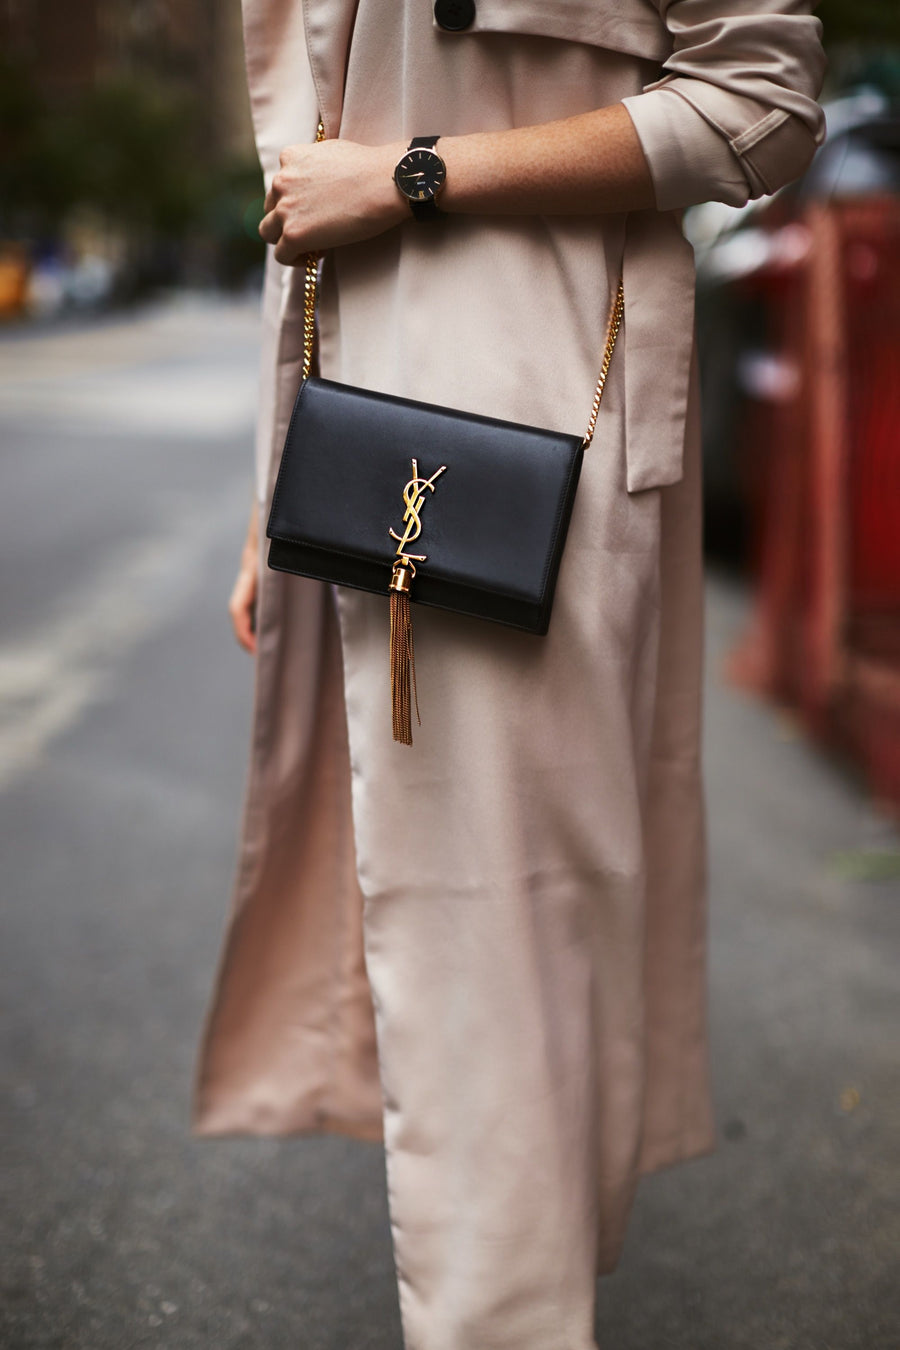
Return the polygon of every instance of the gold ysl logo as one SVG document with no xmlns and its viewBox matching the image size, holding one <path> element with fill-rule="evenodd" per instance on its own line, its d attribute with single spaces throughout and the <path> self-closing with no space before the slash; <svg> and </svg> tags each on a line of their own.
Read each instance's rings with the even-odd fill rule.
<svg viewBox="0 0 900 1350">
<path fill-rule="evenodd" d="M 425 498 L 426 490 L 433 493 L 436 480 L 446 471 L 446 465 L 441 466 L 428 480 L 419 476 L 417 460 L 412 458 L 412 477 L 403 490 L 403 499 L 406 510 L 403 517 L 404 531 L 401 536 L 391 528 L 388 533 L 400 543 L 395 553 L 407 561 L 426 561 L 426 555 L 414 555 L 406 553 L 406 547 L 420 536 L 422 528 L 420 514 Z"/>
</svg>

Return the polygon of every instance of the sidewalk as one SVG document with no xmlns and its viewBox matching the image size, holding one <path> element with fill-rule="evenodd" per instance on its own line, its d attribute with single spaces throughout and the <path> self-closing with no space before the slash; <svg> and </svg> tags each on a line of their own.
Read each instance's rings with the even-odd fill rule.
<svg viewBox="0 0 900 1350">
<path fill-rule="evenodd" d="M 0 398 L 0 569 L 8 579 L 0 641 L 0 687 L 23 698 L 8 726 L 17 757 L 0 776 L 0 832 L 5 900 L 0 952 L 4 1070 L 10 1085 L 0 1255 L 0 1345 L 12 1350 L 401 1350 L 380 1149 L 340 1140 L 191 1140 L 187 1131 L 190 1076 L 227 905 L 249 731 L 251 666 L 230 639 L 225 610 L 250 496 L 256 322 L 243 311 L 201 307 L 181 348 L 156 318 L 136 315 L 118 336 L 67 348 L 28 339 L 35 377 Z M 899 1073 L 900 841 L 850 778 L 819 755 L 778 712 L 722 684 L 722 659 L 743 625 L 748 597 L 735 583 L 711 574 L 708 589 L 707 778 L 711 836 L 711 1023 L 718 1152 L 643 1181 L 621 1268 L 600 1286 L 600 1350 L 897 1350 L 900 1345 L 900 1078 Z M 46 676 L 29 703 L 21 686 L 23 652 Z M 217 395 L 229 384 L 238 410 L 225 427 Z M 59 528 L 37 530 L 51 488 Z M 117 412 L 107 423 L 96 415 L 101 388 Z M 162 406 L 159 391 L 169 382 L 178 395 Z"/>
</svg>

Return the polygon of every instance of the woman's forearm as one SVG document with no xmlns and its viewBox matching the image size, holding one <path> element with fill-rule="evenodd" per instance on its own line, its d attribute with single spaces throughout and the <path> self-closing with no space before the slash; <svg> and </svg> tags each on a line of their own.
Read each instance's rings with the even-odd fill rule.
<svg viewBox="0 0 900 1350">
<path fill-rule="evenodd" d="M 438 152 L 446 163 L 447 177 L 437 205 L 447 214 L 518 215 L 587 214 L 647 209 L 655 205 L 650 173 L 634 126 L 624 105 L 616 105 L 533 127 L 440 138 Z M 259 234 L 274 246 L 277 261 L 293 265 L 308 253 L 365 240 L 410 219 L 409 206 L 393 182 L 393 169 L 407 147 L 403 142 L 372 147 L 341 139 L 286 147 L 268 195 Z"/>
<path fill-rule="evenodd" d="M 618 104 L 547 124 L 512 130 L 442 138 L 436 147 L 447 166 L 447 181 L 439 199 L 439 208 L 448 213 L 483 214 L 591 214 L 653 208 L 654 196 L 649 170 L 631 118 L 622 104 Z"/>
</svg>

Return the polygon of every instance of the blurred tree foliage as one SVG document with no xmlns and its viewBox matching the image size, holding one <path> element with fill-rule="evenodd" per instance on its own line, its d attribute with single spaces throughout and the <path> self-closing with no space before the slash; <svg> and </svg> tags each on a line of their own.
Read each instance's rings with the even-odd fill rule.
<svg viewBox="0 0 900 1350">
<path fill-rule="evenodd" d="M 71 212 L 85 207 L 124 240 L 138 285 L 150 254 L 206 262 L 208 268 L 234 282 L 261 261 L 262 245 L 253 235 L 250 204 L 262 198 L 262 179 L 255 161 L 213 160 L 200 143 L 203 121 L 192 95 L 149 76 L 111 79 L 62 101 L 48 102 L 27 69 L 0 63 L 0 237 L 45 242 L 54 240 Z"/>
<path fill-rule="evenodd" d="M 830 96 L 860 85 L 876 86 L 892 98 L 900 100 L 900 0 L 821 0 L 815 11 L 823 22 L 825 43 L 829 53 L 829 70 L 826 91 Z"/>
<path fill-rule="evenodd" d="M 70 152 L 78 147 L 79 167 L 77 189 L 82 199 L 100 209 L 108 219 L 127 228 L 150 230 L 168 236 L 182 235 L 199 211 L 207 184 L 198 180 L 198 163 L 204 163 L 193 151 L 189 100 L 149 83 L 119 80 L 88 91 L 67 119 L 58 122 L 62 141 Z"/>
<path fill-rule="evenodd" d="M 900 3 L 896 0 L 820 0 L 815 12 L 823 22 L 826 42 L 829 46 L 846 42 L 885 43 L 900 43 Z"/>
<path fill-rule="evenodd" d="M 45 229 L 73 206 L 92 205 L 113 223 L 179 233 L 192 219 L 201 187 L 196 180 L 196 160 L 185 132 L 185 100 L 149 82 L 116 80 L 84 92 L 67 105 L 51 107 L 39 94 L 27 71 L 13 67 L 0 71 L 0 206 L 7 229 L 22 215 Z"/>
</svg>

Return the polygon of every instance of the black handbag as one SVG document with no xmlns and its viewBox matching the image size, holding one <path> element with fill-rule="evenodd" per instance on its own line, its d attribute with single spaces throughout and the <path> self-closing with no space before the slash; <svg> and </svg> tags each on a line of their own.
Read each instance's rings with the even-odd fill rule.
<svg viewBox="0 0 900 1350">
<path fill-rule="evenodd" d="M 412 745 L 411 702 L 418 713 L 410 600 L 543 635 L 548 631 L 554 591 L 585 449 L 591 442 L 624 306 L 622 282 L 618 285 L 587 431 L 583 438 L 354 387 L 310 375 L 315 333 L 317 257 L 309 254 L 306 264 L 302 377 L 284 445 L 267 526 L 269 568 L 390 596 L 390 656 L 394 740 Z"/>
</svg>

